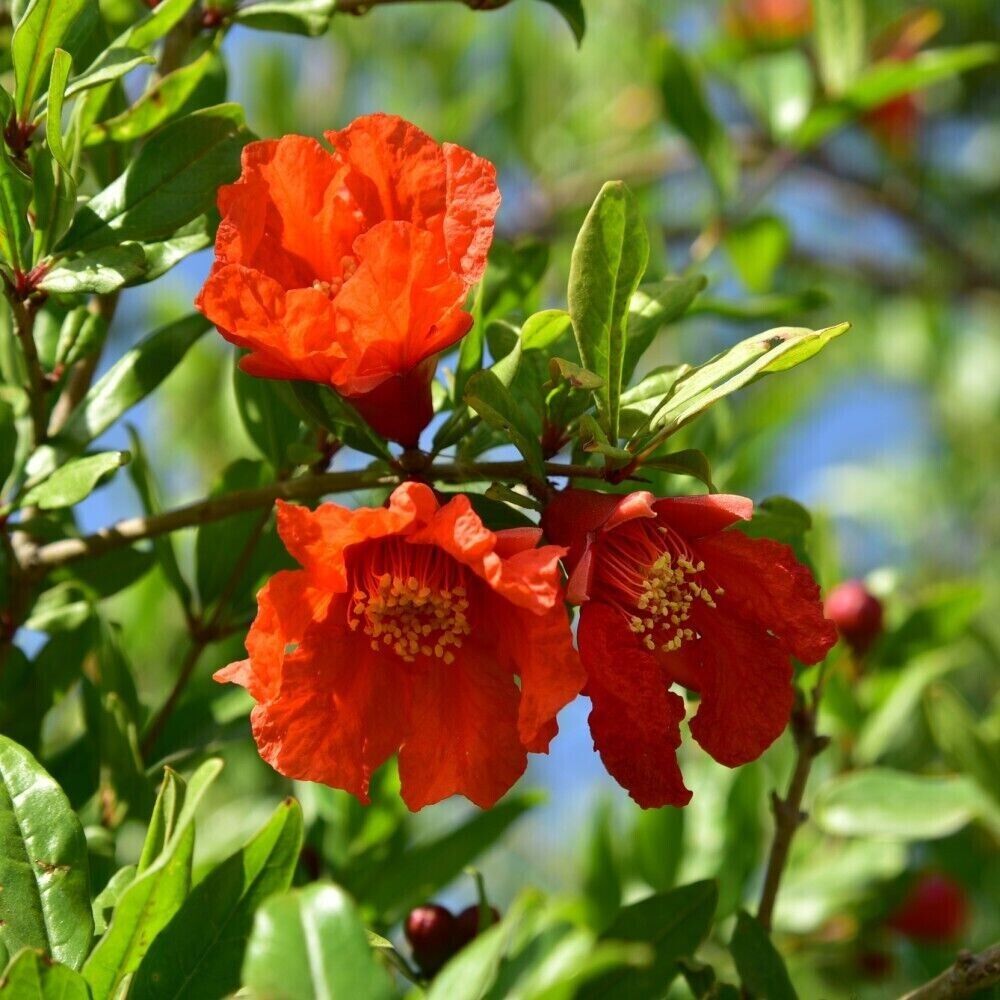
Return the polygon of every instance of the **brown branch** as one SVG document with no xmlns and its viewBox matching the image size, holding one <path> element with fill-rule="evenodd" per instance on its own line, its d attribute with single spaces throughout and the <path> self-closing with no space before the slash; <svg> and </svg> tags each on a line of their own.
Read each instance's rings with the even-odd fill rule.
<svg viewBox="0 0 1000 1000">
<path fill-rule="evenodd" d="M 269 507 L 277 500 L 309 500 L 328 494 L 348 492 L 353 490 L 396 485 L 407 478 L 404 473 L 364 470 L 357 472 L 336 472 L 305 476 L 198 502 L 156 515 L 128 518 L 85 537 L 65 539 L 32 548 L 22 554 L 22 568 L 27 573 L 37 575 L 53 567 L 96 556 L 141 540 L 210 522 L 262 507 Z M 522 481 L 531 475 L 523 462 L 496 462 L 479 464 L 449 464 L 429 467 L 420 477 L 429 481 L 448 483 L 479 482 L 498 480 Z M 548 463 L 545 467 L 546 474 L 554 477 L 604 479 L 605 470 L 601 468 Z"/>
<path fill-rule="evenodd" d="M 966 951 L 960 952 L 953 965 L 935 978 L 903 996 L 900 1000 L 961 1000 L 1000 982 L 1000 942 L 977 954 Z"/>
<path fill-rule="evenodd" d="M 829 744 L 829 738 L 816 733 L 816 723 L 823 678 L 822 672 L 809 705 L 801 698 L 793 713 L 791 724 L 797 750 L 795 765 L 787 793 L 783 799 L 772 792 L 772 806 L 775 818 L 775 831 L 770 850 L 757 918 L 765 929 L 770 930 L 779 888 L 794 837 L 807 815 L 802 809 L 803 798 L 814 759 Z"/>
</svg>

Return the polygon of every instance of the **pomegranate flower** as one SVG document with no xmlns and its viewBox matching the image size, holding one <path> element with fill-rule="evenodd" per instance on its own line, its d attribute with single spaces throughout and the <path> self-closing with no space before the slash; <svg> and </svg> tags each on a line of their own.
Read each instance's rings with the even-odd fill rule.
<svg viewBox="0 0 1000 1000">
<path fill-rule="evenodd" d="M 437 354 L 463 337 L 473 320 L 463 307 L 469 289 L 483 274 L 500 198 L 492 164 L 457 145 L 436 143 L 415 126 L 398 117 L 378 114 L 359 118 L 342 131 L 325 133 L 332 152 L 315 139 L 296 135 L 248 144 L 243 153 L 241 177 L 219 191 L 220 224 L 213 268 L 196 304 L 229 341 L 249 351 L 240 364 L 249 374 L 269 378 L 307 380 L 327 384 L 350 399 L 378 432 L 411 446 L 432 417 L 430 388 Z"/>
<path fill-rule="evenodd" d="M 403 798 L 412 811 L 457 793 L 485 808 L 495 803 L 524 772 L 527 752 L 545 752 L 556 731 L 556 713 L 581 691 L 584 676 L 572 643 L 558 563 L 565 550 L 553 545 L 537 547 L 540 529 L 487 530 L 462 494 L 441 506 L 429 486 L 408 483 L 396 488 L 387 507 L 350 510 L 328 503 L 314 511 L 278 502 L 278 529 L 287 548 L 303 569 L 277 573 L 258 594 L 259 611 L 246 641 L 249 658 L 222 669 L 214 677 L 244 685 L 257 702 L 250 719 L 261 756 L 283 775 L 345 789 L 367 803 L 370 775 L 397 750 Z"/>
<path fill-rule="evenodd" d="M 696 740 L 719 762 L 733 768 L 757 758 L 786 727 L 794 702 L 791 655 L 808 664 L 820 661 L 837 639 L 833 625 L 824 619 L 817 584 L 786 545 L 724 529 L 752 514 L 752 501 L 736 496 L 700 496 L 656 500 L 648 491 L 621 496 L 567 489 L 550 504 L 542 520 L 549 539 L 569 546 L 569 601 L 582 604 L 578 643 L 592 706 L 590 724 L 593 740 L 609 772 L 641 807 L 682 806 L 690 800 L 676 758 L 686 701 L 669 689 L 676 683 L 701 697 L 689 729 Z"/>
</svg>

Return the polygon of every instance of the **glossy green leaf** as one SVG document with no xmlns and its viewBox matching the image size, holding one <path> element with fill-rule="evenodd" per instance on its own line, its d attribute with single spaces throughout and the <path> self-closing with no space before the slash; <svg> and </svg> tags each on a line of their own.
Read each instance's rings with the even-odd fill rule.
<svg viewBox="0 0 1000 1000">
<path fill-rule="evenodd" d="M 176 775 L 167 777 L 159 795 L 142 854 L 143 868 L 119 899 L 108 928 L 87 960 L 83 971 L 95 997 L 115 996 L 118 989 L 136 970 L 158 936 L 182 907 L 190 889 L 192 860 L 195 838 L 194 818 L 197 807 L 223 767 L 219 759 L 211 759 L 201 766 L 187 785 Z"/>
<path fill-rule="evenodd" d="M 372 430 L 349 402 L 327 387 L 312 382 L 289 382 L 289 404 L 297 409 L 307 421 L 325 428 L 355 449 L 380 458 L 392 458 L 391 452 L 385 440 Z"/>
<path fill-rule="evenodd" d="M 710 930 L 717 903 L 717 891 L 714 881 L 701 881 L 653 895 L 624 907 L 602 936 L 609 940 L 647 943 L 653 948 L 654 958 L 649 968 L 640 970 L 622 970 L 599 978 L 579 994 L 589 1000 L 611 996 L 651 996 L 661 994 L 679 971 L 677 964 L 678 959 L 692 956 Z"/>
<path fill-rule="evenodd" d="M 820 78 L 827 94 L 837 97 L 848 91 L 862 71 L 866 59 L 865 12 L 863 0 L 815 0 L 814 15 L 814 31 L 816 54 Z"/>
<path fill-rule="evenodd" d="M 275 470 L 283 470 L 288 464 L 288 447 L 300 439 L 300 423 L 297 413 L 287 405 L 286 398 L 272 380 L 256 378 L 245 373 L 234 362 L 233 371 L 233 386 L 238 411 L 244 428 L 254 444 Z"/>
<path fill-rule="evenodd" d="M 61 249 L 88 250 L 115 245 L 127 240 L 150 241 L 168 239 L 178 229 L 213 207 L 218 187 L 238 176 L 240 151 L 250 137 L 244 126 L 242 110 L 236 105 L 228 104 L 198 111 L 168 124 L 145 143 L 123 174 L 81 208 L 61 245 Z"/>
<path fill-rule="evenodd" d="M 739 181 L 739 170 L 736 155 L 723 125 L 712 112 L 699 71 L 691 59 L 672 38 L 664 36 L 659 42 L 657 51 L 660 89 L 668 119 L 688 141 L 706 168 L 720 197 L 725 200 L 735 194 Z"/>
<path fill-rule="evenodd" d="M 4 973 L 0 986 L 0 997 L 4 1000 L 91 1000 L 86 982 L 80 974 L 65 965 L 54 964 L 40 951 L 27 947 L 16 955 Z"/>
<path fill-rule="evenodd" d="M 969 776 L 1000 806 L 1000 749 L 995 743 L 991 744 L 980 734 L 975 716 L 967 703 L 951 685 L 936 682 L 925 694 L 924 704 L 934 739 L 946 761 L 957 770 Z"/>
<path fill-rule="evenodd" d="M 146 260 L 145 282 L 151 282 L 168 271 L 183 259 L 196 252 L 213 244 L 216 219 L 214 210 L 196 218 L 186 225 L 181 227 L 171 236 L 163 240 L 141 243 Z"/>
<path fill-rule="evenodd" d="M 16 269 L 25 270 L 28 260 L 31 232 L 28 222 L 28 211 L 32 196 L 32 183 L 12 160 L 4 142 L 0 142 L 0 256 Z"/>
<path fill-rule="evenodd" d="M 466 866 L 501 838 L 510 826 L 540 801 L 536 794 L 510 794 L 488 811 L 476 813 L 464 823 L 437 838 L 411 847 L 391 865 L 379 863 L 364 870 L 351 871 L 350 892 L 361 904 L 370 907 L 389 924 L 401 918 L 408 909 L 432 897 L 434 893 L 460 874 Z"/>
<path fill-rule="evenodd" d="M 641 357 L 647 351 L 662 328 L 680 318 L 688 309 L 707 284 L 707 280 L 702 274 L 683 277 L 667 277 L 658 282 L 640 286 L 630 300 L 627 327 L 627 338 L 623 368 L 623 382 L 631 378 Z"/>
<path fill-rule="evenodd" d="M 67 98 L 121 78 L 139 66 L 156 62 L 153 57 L 133 48 L 119 47 L 106 50 L 86 69 L 77 76 L 69 80 L 64 94 Z"/>
<path fill-rule="evenodd" d="M 175 26 L 180 23 L 198 0 L 161 0 L 151 11 L 125 31 L 115 42 L 115 46 L 126 46 L 141 50 L 144 50 L 163 37 Z"/>
<path fill-rule="evenodd" d="M 692 477 L 700 481 L 712 492 L 716 491 L 712 476 L 710 463 L 706 455 L 698 449 L 686 449 L 678 451 L 654 456 L 643 461 L 642 469 L 652 469 L 672 474 Z"/>
<path fill-rule="evenodd" d="M 77 448 L 85 445 L 105 431 L 130 409 L 158 387 L 180 362 L 191 347 L 211 326 L 200 314 L 193 314 L 157 330 L 121 356 L 109 370 L 93 385 L 56 440 L 55 445 Z"/>
<path fill-rule="evenodd" d="M 588 923 L 597 932 L 603 931 L 614 919 L 620 907 L 622 895 L 622 883 L 615 843 L 612 808 L 608 799 L 598 803 L 591 816 L 584 860 L 582 889 L 586 906 Z"/>
<path fill-rule="evenodd" d="M 21 121 L 27 120 L 32 103 L 47 81 L 53 55 L 69 32 L 74 22 L 88 8 L 89 0 L 33 0 L 18 24 L 10 43 L 16 81 L 15 102 Z"/>
<path fill-rule="evenodd" d="M 313 36 L 319 36 L 326 32 L 337 7 L 337 0 L 260 0 L 256 3 L 238 6 L 233 18 L 235 23 L 262 30 Z"/>
<path fill-rule="evenodd" d="M 618 439 L 619 409 L 626 344 L 626 323 L 630 303 L 645 270 L 649 252 L 648 236 L 633 195 L 622 182 L 609 182 L 601 189 L 585 220 L 573 248 L 568 289 L 568 306 L 582 364 L 605 382 L 596 394 L 602 425 L 613 445 Z"/>
<path fill-rule="evenodd" d="M 920 775 L 884 768 L 870 768 L 844 774 L 830 781 L 820 789 L 814 804 L 813 814 L 820 827 L 829 833 L 840 836 L 870 836 L 906 840 L 931 840 L 951 835 L 982 814 L 985 796 L 969 778 L 954 776 L 941 777 Z"/>
<path fill-rule="evenodd" d="M 465 394 L 465 402 L 491 427 L 507 435 L 518 449 L 535 475 L 540 476 L 544 474 L 542 454 L 537 435 L 538 431 L 531 413 L 518 400 L 492 370 L 484 370 L 473 375 L 468 382 Z"/>
<path fill-rule="evenodd" d="M 765 1000 L 797 1000 L 797 994 L 793 987 L 781 956 L 771 941 L 769 934 L 754 917 L 741 910 L 730 943 L 730 948 L 743 986 L 750 995 Z"/>
<path fill-rule="evenodd" d="M 572 31 L 578 44 L 582 43 L 586 29 L 586 17 L 582 0 L 542 0 L 560 12 Z"/>
<path fill-rule="evenodd" d="M 242 982 L 254 996 L 274 1000 L 332 1000 L 355 997 L 367 1000 L 387 1000 L 394 995 L 390 980 L 383 968 L 376 963 L 363 925 L 351 900 L 343 890 L 333 885 L 313 884 L 303 889 L 272 897 L 258 909 L 243 965 Z"/>
<path fill-rule="evenodd" d="M 181 908 L 154 941 L 134 977 L 132 989 L 135 996 L 154 996 L 168 1000 L 183 1000 L 199 996 L 222 997 L 239 988 L 241 968 L 256 909 L 268 897 L 289 888 L 301 848 L 303 836 L 302 810 L 296 801 L 287 798 L 268 822 L 243 848 L 210 872 L 192 891 Z"/>
<path fill-rule="evenodd" d="M 67 84 L 72 67 L 72 58 L 65 50 L 57 48 L 53 56 L 49 87 L 49 110 L 46 123 L 46 142 L 53 156 L 63 170 L 68 173 L 71 169 L 70 157 L 65 147 L 62 119 L 63 105 Z"/>
<path fill-rule="evenodd" d="M 124 243 L 119 246 L 105 247 L 69 260 L 59 262 L 47 272 L 39 284 L 40 288 L 49 293 L 72 295 L 91 293 L 106 294 L 117 290 L 143 273 L 146 265 L 145 256 L 140 246 L 135 243 Z"/>
<path fill-rule="evenodd" d="M 87 497 L 103 480 L 129 460 L 129 452 L 109 451 L 73 459 L 62 465 L 43 481 L 26 492 L 19 502 L 25 507 L 36 506 L 43 510 L 50 510 L 73 506 Z"/>
<path fill-rule="evenodd" d="M 756 294 L 766 293 L 772 289 L 774 275 L 786 256 L 791 244 L 791 238 L 787 228 L 782 220 L 772 215 L 757 216 L 727 230 L 723 240 L 726 251 L 733 266 L 747 290 Z"/>
<path fill-rule="evenodd" d="M 24 748 L 0 734 L 0 886 L 0 944 L 10 956 L 25 947 L 39 949 L 57 961 L 76 969 L 81 965 L 89 949 L 93 931 L 86 844 L 83 829 L 63 790 Z"/>
<path fill-rule="evenodd" d="M 209 72 L 218 66 L 218 55 L 210 50 L 203 53 L 196 59 L 161 78 L 136 101 L 118 115 L 93 125 L 85 136 L 85 145 L 97 145 L 104 142 L 130 142 L 149 134 L 175 116 L 187 103 Z"/>
<path fill-rule="evenodd" d="M 94 898 L 93 909 L 96 935 L 101 936 L 106 932 L 111 916 L 121 897 L 135 879 L 136 875 L 136 865 L 127 865 L 116 872 L 109 880 L 104 889 Z"/>
</svg>

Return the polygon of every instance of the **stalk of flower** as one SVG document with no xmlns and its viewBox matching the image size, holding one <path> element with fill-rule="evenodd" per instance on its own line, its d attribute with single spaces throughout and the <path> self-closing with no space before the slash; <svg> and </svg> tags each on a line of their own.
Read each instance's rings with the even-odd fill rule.
<svg viewBox="0 0 1000 1000">
<path fill-rule="evenodd" d="M 492 805 L 521 777 L 529 752 L 545 752 L 556 731 L 556 713 L 582 689 L 584 674 L 572 644 L 558 563 L 565 550 L 552 544 L 539 547 L 540 529 L 487 530 L 462 494 L 441 505 L 429 487 L 408 482 L 394 490 L 387 507 L 350 510 L 328 503 L 314 511 L 278 502 L 278 524 L 283 543 L 304 568 L 275 574 L 258 595 L 259 612 L 246 641 L 249 658 L 218 671 L 216 679 L 244 685 L 257 702 L 252 714 L 253 731 L 261 754 L 281 774 L 345 789 L 367 802 L 370 775 L 398 750 L 403 799 L 412 810 L 458 793 L 484 808 Z"/>
<path fill-rule="evenodd" d="M 436 143 L 416 126 L 396 116 L 379 114 L 360 117 L 342 131 L 325 133 L 332 151 L 313 138 L 291 135 L 246 146 L 239 180 L 219 190 L 220 223 L 213 269 L 197 300 L 198 308 L 215 323 L 224 337 L 249 352 L 240 362 L 247 373 L 266 378 L 309 380 L 325 384 L 348 398 L 378 433 L 412 447 L 433 415 L 430 387 L 438 354 L 458 341 L 471 327 L 473 317 L 463 308 L 470 288 L 483 275 L 500 198 L 492 164 L 457 145 Z"/>
<path fill-rule="evenodd" d="M 569 548 L 569 600 L 582 606 L 577 640 L 593 707 L 589 720 L 594 741 L 609 772 L 641 807 L 684 806 L 691 798 L 676 760 L 686 708 L 684 699 L 669 689 L 674 683 L 700 695 L 699 708 L 689 724 L 692 735 L 717 761 L 733 768 L 757 758 L 784 730 L 793 709 L 792 656 L 805 663 L 817 663 L 837 640 L 833 624 L 825 619 L 816 583 L 787 546 L 765 539 L 752 539 L 730 526 L 751 516 L 753 503 L 744 497 L 719 495 L 657 499 L 646 491 L 619 496 L 568 488 L 553 499 L 542 516 L 547 537 Z"/>
</svg>

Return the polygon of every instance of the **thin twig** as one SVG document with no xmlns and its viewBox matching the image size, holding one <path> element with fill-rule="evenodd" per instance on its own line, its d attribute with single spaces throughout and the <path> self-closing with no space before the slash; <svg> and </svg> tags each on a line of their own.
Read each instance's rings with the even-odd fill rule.
<svg viewBox="0 0 1000 1000">
<path fill-rule="evenodd" d="M 396 485 L 407 477 L 401 473 L 362 470 L 358 472 L 337 472 L 305 476 L 198 502 L 159 514 L 125 519 L 87 536 L 61 540 L 33 548 L 21 557 L 25 572 L 37 574 L 53 567 L 96 556 L 134 542 L 225 518 L 239 513 L 273 504 L 276 499 L 307 500 L 325 495 L 362 489 Z M 479 464 L 449 464 L 430 467 L 420 478 L 447 483 L 502 480 L 523 481 L 530 473 L 524 462 L 496 462 Z M 548 463 L 545 468 L 546 474 L 556 477 L 602 479 L 606 473 L 602 468 Z"/>
<path fill-rule="evenodd" d="M 34 337 L 35 306 L 30 300 L 26 301 L 8 289 L 8 299 L 14 320 L 15 331 L 22 348 L 28 379 L 28 393 L 33 435 L 32 443 L 36 447 L 44 443 L 46 439 L 47 424 L 45 375 L 42 369 Z"/>
<path fill-rule="evenodd" d="M 966 951 L 960 952 L 953 965 L 932 980 L 903 996 L 900 1000 L 961 1000 L 1000 982 L 1000 943 L 996 943 L 989 948 L 977 954 Z"/>
<path fill-rule="evenodd" d="M 793 712 L 791 726 L 797 749 L 795 765 L 787 793 L 783 798 L 772 792 L 772 806 L 775 818 L 775 830 L 769 855 L 757 918 L 765 929 L 770 930 L 779 888 L 794 837 L 799 827 L 807 817 L 801 806 L 814 758 L 829 744 L 829 737 L 817 735 L 816 726 L 819 703 L 822 693 L 823 675 L 821 666 L 820 677 L 808 705 L 803 697 Z"/>
</svg>

